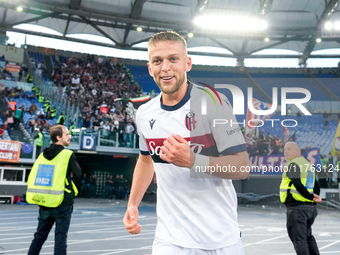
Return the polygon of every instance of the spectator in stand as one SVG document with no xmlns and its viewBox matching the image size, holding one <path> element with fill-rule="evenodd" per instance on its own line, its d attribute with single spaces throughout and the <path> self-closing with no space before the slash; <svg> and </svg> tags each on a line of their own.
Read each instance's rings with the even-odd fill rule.
<svg viewBox="0 0 340 255">
<path fill-rule="evenodd" d="M 37 110 L 37 106 L 36 106 L 35 102 L 33 102 L 30 107 L 29 109 L 29 113 L 32 115 L 34 115 L 35 114 Z"/>
<path fill-rule="evenodd" d="M 90 116 L 83 116 L 83 123 L 82 127 L 89 128 L 90 128 Z"/>
<path fill-rule="evenodd" d="M 40 103 L 44 103 L 45 99 L 45 97 L 40 93 L 39 97 L 38 98 L 38 102 Z"/>
<path fill-rule="evenodd" d="M 28 69 L 26 65 L 24 64 L 22 65 L 21 66 L 21 67 L 19 71 L 18 81 L 22 81 L 21 80 L 23 76 L 25 77 L 27 75 Z"/>
<path fill-rule="evenodd" d="M 55 118 L 57 114 L 57 110 L 54 105 L 51 110 L 51 119 Z"/>
<path fill-rule="evenodd" d="M 259 149 L 258 151 L 256 143 L 254 140 L 252 143 L 248 145 L 248 150 L 249 156 L 251 156 L 258 155 L 259 153 Z"/>
<path fill-rule="evenodd" d="M 40 108 L 40 109 L 37 113 L 38 118 L 43 119 L 45 118 L 45 114 L 43 108 Z"/>
<path fill-rule="evenodd" d="M 10 133 L 8 131 L 8 123 L 6 120 L 2 126 L 2 129 L 5 130 L 7 130 L 8 135 L 10 135 Z"/>
<path fill-rule="evenodd" d="M 62 61 L 59 61 L 58 66 L 54 71 L 54 80 L 57 86 L 63 88 L 64 94 L 71 102 L 79 102 L 83 114 L 85 107 L 89 107 L 92 112 L 86 112 L 83 116 L 84 126 L 88 126 L 87 118 L 89 114 L 93 116 L 93 125 L 89 127 L 97 129 L 101 126 L 101 123 L 100 117 L 96 118 L 99 112 L 105 114 L 109 111 L 113 113 L 116 111 L 123 112 L 122 102 L 115 103 L 113 99 L 122 97 L 126 98 L 140 96 L 136 93 L 142 93 L 138 84 L 134 84 L 134 79 L 128 68 L 124 65 L 118 64 L 110 60 L 101 62 L 92 62 L 88 59 L 68 58 Z M 115 116 L 110 114 L 111 121 L 115 119 Z M 106 115 L 102 118 L 104 122 L 108 119 Z M 123 114 L 119 120 L 125 118 L 125 114 Z M 101 104 L 105 101 L 104 105 Z"/>
<path fill-rule="evenodd" d="M 109 121 L 108 120 L 104 122 L 106 123 L 102 126 L 102 135 L 104 138 L 108 138 L 110 134 L 111 128 Z"/>
<path fill-rule="evenodd" d="M 39 132 L 37 134 L 35 138 L 36 144 L 36 158 L 38 158 L 39 154 L 40 156 L 42 145 L 43 147 L 43 135 L 42 130 L 43 129 L 39 128 Z"/>
<path fill-rule="evenodd" d="M 118 120 L 114 120 L 114 124 L 112 128 L 112 135 L 114 140 L 117 141 L 118 138 L 119 147 L 120 146 L 122 146 L 123 142 L 123 136 L 124 130 L 120 128 L 120 124 Z"/>
<path fill-rule="evenodd" d="M 23 117 L 24 107 L 25 106 L 23 106 L 19 107 L 19 108 L 15 110 L 14 127 L 17 128 L 18 128 L 21 121 Z"/>
<path fill-rule="evenodd" d="M 72 122 L 69 128 L 70 132 L 70 135 L 73 135 L 75 132 L 76 127 L 75 126 L 73 122 Z"/>
<path fill-rule="evenodd" d="M 1 140 L 5 139 L 6 135 L 5 131 L 3 130 L 5 129 L 0 128 L 0 139 L 3 139 Z"/>
<path fill-rule="evenodd" d="M 110 106 L 109 105 L 110 113 L 115 113 L 116 109 L 114 105 Z"/>
<path fill-rule="evenodd" d="M 279 154 L 280 152 L 280 147 L 281 141 L 277 135 L 274 135 L 273 142 L 274 140 L 273 153 L 274 154 Z"/>
<path fill-rule="evenodd" d="M 8 108 L 6 112 L 5 112 L 7 127 L 8 134 L 10 135 L 10 132 L 14 122 L 14 116 L 13 112 L 11 108 Z"/>
<path fill-rule="evenodd" d="M 14 100 L 14 98 L 11 98 L 9 103 L 8 104 L 8 108 L 9 108 L 14 112 L 16 110 L 16 106 L 17 104 Z"/>
<path fill-rule="evenodd" d="M 26 79 L 27 83 L 32 83 L 34 78 L 32 75 L 28 74 L 27 77 L 27 81 Z"/>
<path fill-rule="evenodd" d="M 81 78 L 77 77 L 78 76 L 74 74 L 71 81 L 72 85 L 75 85 L 76 86 L 80 84 L 80 79 Z"/>
<path fill-rule="evenodd" d="M 34 93 L 32 93 L 29 98 L 30 101 L 34 101 L 35 100 L 35 96 Z"/>
<path fill-rule="evenodd" d="M 130 143 L 130 147 L 133 148 L 133 136 L 135 129 L 132 124 L 132 121 L 129 121 L 126 126 L 125 129 L 124 137 L 125 143 Z"/>
<path fill-rule="evenodd" d="M 57 123 L 60 125 L 64 125 L 65 121 L 65 115 L 64 117 L 63 113 L 60 113 L 59 119 L 58 119 Z"/>
<path fill-rule="evenodd" d="M 46 115 L 46 119 L 51 119 L 51 109 L 52 111 L 49 101 L 47 101 L 44 106 L 45 108 Z"/>
</svg>

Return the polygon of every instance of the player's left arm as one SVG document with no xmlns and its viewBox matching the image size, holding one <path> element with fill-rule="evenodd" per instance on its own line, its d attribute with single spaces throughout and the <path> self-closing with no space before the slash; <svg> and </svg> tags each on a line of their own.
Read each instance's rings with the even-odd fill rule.
<svg viewBox="0 0 340 255">
<path fill-rule="evenodd" d="M 238 152 L 234 154 L 218 157 L 211 157 L 199 155 L 199 156 L 190 150 L 190 147 L 188 143 L 184 138 L 177 134 L 172 134 L 172 136 L 169 136 L 164 142 L 160 152 L 160 158 L 165 161 L 181 167 L 193 168 L 195 163 L 195 167 L 206 167 L 201 165 L 196 166 L 195 161 L 197 160 L 196 157 L 205 157 L 204 161 L 209 163 L 208 167 L 206 168 L 207 172 L 205 173 L 224 179 L 245 179 L 249 175 L 250 169 L 249 164 L 250 166 L 248 155 L 246 151 Z M 218 171 L 219 168 L 222 171 Z"/>
</svg>

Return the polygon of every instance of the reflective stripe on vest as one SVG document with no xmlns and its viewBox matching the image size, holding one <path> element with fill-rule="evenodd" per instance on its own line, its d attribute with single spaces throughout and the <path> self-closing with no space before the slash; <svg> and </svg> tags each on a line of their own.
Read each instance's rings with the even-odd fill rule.
<svg viewBox="0 0 340 255">
<path fill-rule="evenodd" d="M 312 170 L 310 162 L 308 162 L 305 158 L 301 156 L 296 158 L 289 162 L 289 163 L 285 169 L 288 169 L 283 173 L 280 188 L 280 201 L 285 204 L 287 196 L 289 190 L 292 196 L 296 201 L 305 202 L 313 202 L 313 200 L 309 200 L 304 197 L 298 192 L 293 184 L 291 184 L 291 180 L 287 175 L 286 171 L 288 171 L 289 167 L 292 163 L 294 163 L 301 167 L 300 172 L 300 180 L 302 184 L 303 185 L 307 188 L 308 192 L 312 194 L 314 190 L 315 176 L 315 172 L 313 171 Z"/>
<path fill-rule="evenodd" d="M 27 202 L 47 207 L 53 208 L 59 206 L 62 202 L 64 198 L 65 185 L 67 178 L 66 179 L 67 170 L 72 151 L 67 149 L 64 149 L 60 152 L 51 160 L 46 159 L 43 155 L 43 152 L 37 159 L 33 166 L 27 181 L 27 187 L 26 198 Z"/>
<path fill-rule="evenodd" d="M 37 193 L 48 194 L 59 195 L 64 193 L 64 191 L 60 191 L 48 190 L 41 189 L 27 188 L 27 191 L 30 192 Z"/>
</svg>

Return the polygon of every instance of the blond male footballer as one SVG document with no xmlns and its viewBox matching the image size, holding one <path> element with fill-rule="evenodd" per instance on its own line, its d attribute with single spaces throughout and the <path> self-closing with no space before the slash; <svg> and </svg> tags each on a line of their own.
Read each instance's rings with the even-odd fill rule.
<svg viewBox="0 0 340 255">
<path fill-rule="evenodd" d="M 180 35 L 172 31 L 156 33 L 150 40 L 148 48 L 149 58 L 148 69 L 155 82 L 161 90 L 161 94 L 139 108 L 137 113 L 136 120 L 140 142 L 140 155 L 135 168 L 131 193 L 123 223 L 130 234 L 137 234 L 141 232 L 142 226 L 138 224 L 138 207 L 145 192 L 152 180 L 155 171 L 157 175 L 157 223 L 152 251 L 152 255 L 170 255 L 179 254 L 244 255 L 237 218 L 237 198 L 231 179 L 244 179 L 248 176 L 248 172 L 243 170 L 250 165 L 244 139 L 238 125 L 213 125 L 213 119 L 229 119 L 236 123 L 229 101 L 224 95 L 219 94 L 219 104 L 215 104 L 206 87 L 199 86 L 187 80 L 187 74 L 191 69 L 192 65 L 191 58 L 187 56 L 186 42 Z M 207 114 L 201 114 L 201 103 L 203 99 L 207 105 Z M 223 167 L 224 171 L 215 171 Z"/>
</svg>

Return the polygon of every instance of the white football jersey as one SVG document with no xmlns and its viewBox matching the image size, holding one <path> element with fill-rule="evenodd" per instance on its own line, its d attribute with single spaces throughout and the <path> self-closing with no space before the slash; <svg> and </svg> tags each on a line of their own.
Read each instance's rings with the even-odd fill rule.
<svg viewBox="0 0 340 255">
<path fill-rule="evenodd" d="M 237 197 L 231 180 L 217 178 L 205 173 L 196 173 L 191 169 L 170 164 L 160 159 L 159 153 L 164 140 L 173 134 L 178 134 L 188 141 L 192 150 L 196 153 L 209 156 L 231 155 L 246 150 L 245 142 L 240 129 L 232 112 L 232 108 L 226 97 L 222 94 L 215 95 L 215 91 L 203 86 L 190 83 L 185 97 L 176 106 L 166 106 L 162 104 L 160 95 L 138 108 L 136 120 L 140 142 L 140 150 L 143 155 L 151 155 L 154 162 L 154 166 L 157 178 L 157 215 L 158 219 L 155 236 L 157 238 L 176 245 L 184 247 L 210 250 L 217 249 L 237 243 L 240 237 L 240 232 L 237 219 Z"/>
</svg>

